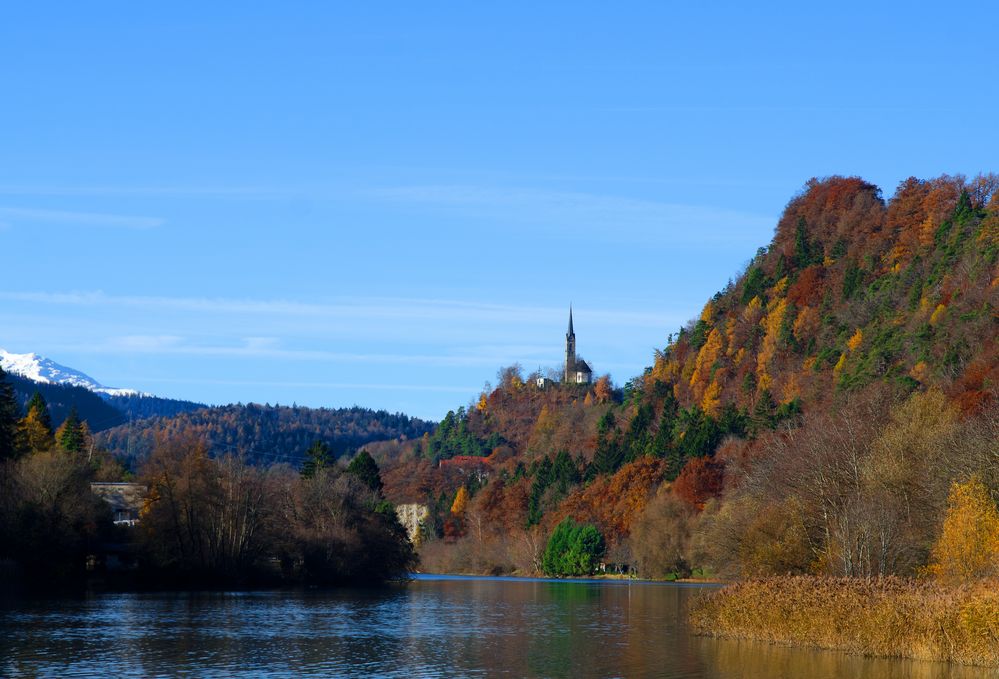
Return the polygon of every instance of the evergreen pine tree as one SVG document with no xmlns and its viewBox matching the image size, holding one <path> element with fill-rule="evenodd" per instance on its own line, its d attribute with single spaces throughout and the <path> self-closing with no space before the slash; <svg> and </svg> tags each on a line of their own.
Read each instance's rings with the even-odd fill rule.
<svg viewBox="0 0 999 679">
<path fill-rule="evenodd" d="M 299 474 L 304 478 L 313 478 L 317 472 L 326 467 L 332 462 L 329 445 L 322 441 L 316 440 L 305 453 L 305 460 Z"/>
<path fill-rule="evenodd" d="M 816 260 L 821 261 L 819 250 L 815 245 L 809 242 L 807 234 L 805 218 L 800 217 L 797 223 L 795 233 L 795 251 L 794 258 L 796 266 L 800 269 L 804 268 L 816 262 Z"/>
<path fill-rule="evenodd" d="M 65 451 L 75 453 L 83 452 L 86 445 L 86 441 L 85 430 L 82 423 L 79 418 L 75 404 L 71 409 L 69 414 L 60 429 L 59 438 L 59 444 Z"/>
<path fill-rule="evenodd" d="M 347 472 L 356 475 L 373 491 L 380 494 L 383 487 L 383 483 L 380 476 L 380 470 L 377 464 L 371 456 L 366 450 L 361 450 L 351 461 L 347 468 Z"/>
<path fill-rule="evenodd" d="M 764 388 L 759 395 L 755 406 L 751 420 L 752 430 L 756 433 L 760 432 L 766 429 L 773 429 L 776 425 L 776 412 L 777 406 L 770 391 Z"/>
<path fill-rule="evenodd" d="M 665 457 L 668 451 L 673 448 L 674 431 L 679 410 L 679 403 L 670 389 L 665 396 L 656 434 L 650 445 L 649 454 L 655 457 Z"/>
<path fill-rule="evenodd" d="M 20 451 L 18 443 L 18 423 L 20 412 L 15 396 L 13 386 L 7 381 L 5 372 L 0 367 L 0 460 L 16 458 Z"/>
</svg>

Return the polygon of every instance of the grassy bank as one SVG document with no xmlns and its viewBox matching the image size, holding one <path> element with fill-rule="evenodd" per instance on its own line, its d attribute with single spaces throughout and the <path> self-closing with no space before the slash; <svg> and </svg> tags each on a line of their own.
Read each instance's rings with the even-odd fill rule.
<svg viewBox="0 0 999 679">
<path fill-rule="evenodd" d="M 782 577 L 737 583 L 699 598 L 692 607 L 689 621 L 697 633 L 716 637 L 761 640 L 775 643 L 833 649 L 873 656 L 910 658 L 999 667 L 999 582 L 994 581 L 959 587 L 948 587 L 935 583 L 896 578 L 866 579 L 798 577 Z"/>
</svg>

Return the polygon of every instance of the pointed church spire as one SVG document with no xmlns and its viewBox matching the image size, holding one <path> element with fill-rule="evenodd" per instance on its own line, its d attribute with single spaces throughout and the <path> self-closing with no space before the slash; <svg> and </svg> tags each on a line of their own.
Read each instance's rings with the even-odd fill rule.
<svg viewBox="0 0 999 679">
<path fill-rule="evenodd" d="M 563 381 L 568 383 L 575 382 L 576 359 L 575 354 L 575 337 L 573 328 L 572 313 L 572 308 L 570 304 L 570 310 L 568 331 L 566 335 L 566 355 Z"/>
</svg>

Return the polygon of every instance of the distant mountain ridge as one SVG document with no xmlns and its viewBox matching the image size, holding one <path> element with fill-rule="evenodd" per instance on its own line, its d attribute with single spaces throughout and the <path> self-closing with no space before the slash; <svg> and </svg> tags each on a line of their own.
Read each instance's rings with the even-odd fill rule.
<svg viewBox="0 0 999 679">
<path fill-rule="evenodd" d="M 34 353 L 16 354 L 0 349 L 0 364 L 14 388 L 17 400 L 23 410 L 33 394 L 38 391 L 47 402 L 54 424 L 58 426 L 74 407 L 95 435 L 96 443 L 135 468 L 154 448 L 158 435 L 195 437 L 205 442 L 213 455 L 238 454 L 255 464 L 286 462 L 298 466 L 306 449 L 317 440 L 326 441 L 335 457 L 372 442 L 413 439 L 433 431 L 435 424 L 401 414 L 356 407 L 334 409 L 242 404 L 214 406 L 188 401 L 161 398 L 132 389 L 109 388 L 84 373 Z"/>
<path fill-rule="evenodd" d="M 170 416 L 207 407 L 204 403 L 162 398 L 133 389 L 107 387 L 83 372 L 63 365 L 36 353 L 16 354 L 0 348 L 0 365 L 15 388 L 16 397 L 22 408 L 36 391 L 42 395 L 48 404 L 53 421 L 58 425 L 66 418 L 72 407 L 76 408 L 81 419 L 85 420 L 92 431 L 98 432 L 135 419 L 156 416 Z"/>
<path fill-rule="evenodd" d="M 35 353 L 18 354 L 9 352 L 0 347 L 0 366 L 5 372 L 17 374 L 38 383 L 67 385 L 85 388 L 96 393 L 112 396 L 127 396 L 140 395 L 149 396 L 134 389 L 106 387 L 85 373 L 62 365 L 48 358 Z"/>
</svg>

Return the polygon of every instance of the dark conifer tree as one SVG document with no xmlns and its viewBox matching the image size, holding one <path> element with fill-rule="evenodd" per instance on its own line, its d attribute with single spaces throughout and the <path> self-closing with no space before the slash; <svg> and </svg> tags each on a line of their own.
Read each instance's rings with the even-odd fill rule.
<svg viewBox="0 0 999 679">
<path fill-rule="evenodd" d="M 42 395 L 39 391 L 35 391 L 33 395 L 27 404 L 26 410 L 29 415 L 34 413 L 39 423 L 45 427 L 51 435 L 53 430 L 51 416 L 47 403 Z"/>
<path fill-rule="evenodd" d="M 381 493 L 383 485 L 380 475 L 380 471 L 378 465 L 366 450 L 361 450 L 351 461 L 347 468 L 347 472 L 354 474 L 370 488 L 377 493 Z"/>
<path fill-rule="evenodd" d="M 78 415 L 77 409 L 74 404 L 61 428 L 62 429 L 59 439 L 59 444 L 66 452 L 79 453 L 83 451 L 86 445 L 86 439 L 83 425 Z"/>
<path fill-rule="evenodd" d="M 0 460 L 14 458 L 19 454 L 18 437 L 18 422 L 20 418 L 20 410 L 15 397 L 13 386 L 7 381 L 5 372 L 0 367 Z"/>
<path fill-rule="evenodd" d="M 300 471 L 302 478 L 313 478 L 317 472 L 326 467 L 333 461 L 330 448 L 328 444 L 322 441 L 315 441 L 306 452 L 306 458 Z"/>
</svg>

